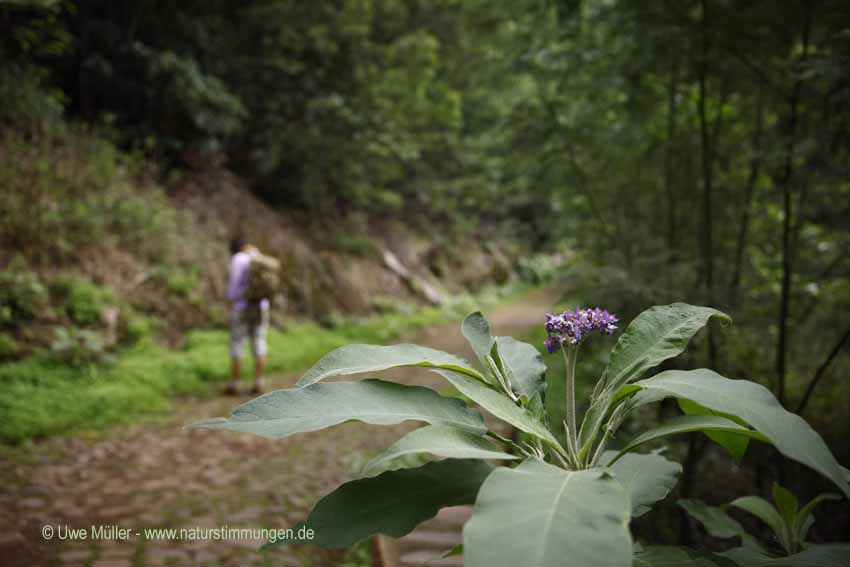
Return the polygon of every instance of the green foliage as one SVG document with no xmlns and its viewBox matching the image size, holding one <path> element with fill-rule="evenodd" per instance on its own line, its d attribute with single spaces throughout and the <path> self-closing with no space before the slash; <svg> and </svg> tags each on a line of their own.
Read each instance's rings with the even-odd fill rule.
<svg viewBox="0 0 850 567">
<path fill-rule="evenodd" d="M 56 295 L 62 308 L 71 321 L 82 326 L 91 325 L 100 321 L 105 307 L 115 303 L 114 293 L 107 288 L 102 287 L 77 274 L 62 274 L 51 283 L 51 293 Z"/>
<path fill-rule="evenodd" d="M 165 268 L 159 271 L 157 275 L 169 292 L 182 299 L 188 299 L 197 294 L 200 287 L 200 271 L 195 266 L 190 269 L 174 268 Z"/>
<path fill-rule="evenodd" d="M 616 455 L 615 451 L 607 451 L 602 456 L 599 463 L 607 463 L 620 483 L 625 487 L 629 495 L 632 517 L 636 518 L 650 511 L 654 504 L 664 499 L 675 486 L 682 471 L 682 466 L 678 463 L 666 459 L 658 451 L 646 454 L 629 453 L 614 461 Z"/>
<path fill-rule="evenodd" d="M 584 418 L 578 440 L 580 451 L 588 451 L 606 416 L 613 408 L 619 397 L 618 390 L 638 378 L 649 369 L 670 358 L 676 357 L 684 351 L 692 337 L 714 317 L 726 322 L 732 322 L 728 316 L 714 309 L 677 303 L 666 306 L 653 307 L 642 313 L 630 323 L 612 350 L 599 392 L 592 397 L 590 408 Z"/>
<path fill-rule="evenodd" d="M 41 281 L 37 273 L 29 269 L 23 257 L 17 255 L 0 274 L 0 326 L 14 328 L 29 320 L 36 318 L 42 310 L 47 307 L 49 299 L 48 291 Z"/>
<path fill-rule="evenodd" d="M 87 430 L 99 430 L 115 424 L 126 423 L 146 416 L 169 413 L 174 396 L 211 393 L 211 384 L 222 383 L 228 379 L 228 335 L 226 330 L 197 330 L 187 333 L 183 350 L 170 350 L 152 341 L 146 332 L 157 322 L 132 313 L 123 320 L 140 326 L 138 340 L 132 340 L 133 332 L 124 331 L 126 349 L 111 355 L 108 366 L 84 362 L 77 366 L 58 361 L 49 353 L 40 353 L 20 361 L 0 364 L 0 413 L 5 417 L 0 422 L 0 441 L 18 444 L 28 439 Z M 354 339 L 377 341 L 391 340 L 427 325 L 438 324 L 455 315 L 450 307 L 448 311 L 426 308 L 411 315 L 409 321 L 398 315 L 379 316 L 368 319 L 342 321 L 337 328 L 325 328 L 309 322 L 288 324 L 284 332 L 271 328 L 268 337 L 267 371 L 271 373 L 296 371 L 307 367 L 321 355 Z M 65 329 L 79 340 L 80 330 Z M 88 352 L 82 355 L 88 361 Z"/>
<path fill-rule="evenodd" d="M 70 265 L 82 259 L 116 248 L 131 252 L 139 259 L 168 263 L 175 255 L 181 236 L 191 230 L 191 224 L 173 208 L 163 190 L 139 177 L 143 164 L 138 157 L 120 152 L 107 140 L 82 128 L 69 127 L 59 131 L 52 131 L 32 140 L 12 131 L 0 131 L 0 151 L 8 157 L 0 162 L 0 184 L 8 189 L 0 193 L 0 207 L 4 212 L 4 221 L 0 226 L 0 240 L 5 248 L 22 251 L 32 262 Z"/>
<path fill-rule="evenodd" d="M 82 367 L 93 364 L 106 362 L 108 360 L 106 350 L 106 343 L 102 334 L 94 330 L 60 327 L 54 329 L 55 336 L 50 346 L 51 355 L 58 361 L 74 367 Z"/>
<path fill-rule="evenodd" d="M 46 124 L 56 124 L 62 116 L 67 100 L 66 95 L 60 90 L 47 86 L 50 74 L 47 70 L 30 64 L 18 63 L 0 62 L 0 98 L 5 102 L 0 108 L 0 124 L 21 128 L 27 131 L 33 131 Z"/>
<path fill-rule="evenodd" d="M 821 494 L 800 510 L 796 497 L 777 483 L 772 486 L 773 504 L 757 496 L 749 496 L 738 498 L 722 508 L 711 507 L 700 501 L 679 500 L 679 505 L 695 518 L 700 521 L 711 535 L 721 538 L 741 537 L 744 547 L 751 549 L 766 559 L 770 556 L 741 525 L 729 516 L 725 510 L 732 507 L 752 514 L 769 526 L 785 555 L 793 556 L 809 546 L 805 543 L 808 532 L 814 522 L 813 511 L 818 504 L 828 500 L 841 500 L 840 496 L 832 494 Z"/>
<path fill-rule="evenodd" d="M 513 460 L 519 457 L 505 453 L 497 446 L 480 435 L 451 426 L 437 424 L 421 427 L 409 433 L 372 460 L 363 468 L 362 476 L 371 476 L 393 462 L 397 462 L 406 455 L 421 454 L 428 454 L 440 457 L 458 459 L 478 459 Z"/>
<path fill-rule="evenodd" d="M 639 435 L 626 444 L 617 457 L 621 457 L 641 445 L 667 436 L 701 431 L 711 438 L 716 438 L 717 433 L 724 433 L 731 438 L 742 437 L 746 439 L 752 438 L 766 442 L 770 441 L 764 435 L 747 427 L 745 423 L 742 425 L 730 419 L 716 415 L 683 415 L 672 418 L 659 426 Z"/>
<path fill-rule="evenodd" d="M 348 551 L 342 563 L 337 567 L 371 567 L 373 563 L 372 555 L 371 551 L 370 540 L 366 540 L 353 546 Z"/>
<path fill-rule="evenodd" d="M 534 285 L 541 285 L 552 281 L 558 270 L 561 264 L 561 259 L 559 255 L 545 254 L 535 254 L 531 256 L 521 257 L 518 262 L 516 268 L 517 273 L 522 280 Z"/>
<path fill-rule="evenodd" d="M 361 257 L 378 257 L 379 251 L 378 247 L 373 240 L 367 237 L 360 237 L 355 234 L 347 233 L 341 233 L 336 238 L 334 244 L 334 248 L 345 254 Z"/>
<path fill-rule="evenodd" d="M 9 334 L 0 332 L 0 362 L 14 357 L 18 352 L 18 345 L 16 340 L 11 336 Z"/>
<path fill-rule="evenodd" d="M 526 565 L 536 567 L 577 564 L 589 566 L 629 566 L 632 558 L 632 541 L 629 529 L 629 497 L 623 486 L 605 468 L 577 471 L 568 471 L 530 458 L 515 469 L 501 467 L 489 476 L 480 490 L 472 516 L 464 528 L 464 563 L 471 565 L 505 566 Z"/>
<path fill-rule="evenodd" d="M 638 379 L 647 370 L 656 366 L 665 360 L 679 355 L 687 346 L 691 338 L 714 317 L 728 324 L 732 322 L 728 316 L 714 309 L 680 304 L 673 304 L 668 306 L 660 306 L 644 311 L 628 326 L 612 351 L 610 360 L 606 370 L 606 388 L 614 392 L 626 384 Z"/>
<path fill-rule="evenodd" d="M 417 386 L 408 386 L 377 380 L 365 380 L 358 382 L 336 382 L 317 384 L 310 388 L 301 387 L 273 391 L 260 401 L 249 402 L 237 409 L 229 419 L 216 419 L 194 423 L 193 427 L 249 432 L 269 438 L 283 438 L 294 434 L 321 429 L 349 421 L 360 421 L 373 424 L 388 425 L 410 420 L 455 427 L 473 433 L 482 434 L 485 430 L 482 417 L 469 409 L 458 399 L 441 397 L 432 390 Z"/>
<path fill-rule="evenodd" d="M 357 479 L 344 484 L 320 500 L 306 520 L 294 527 L 294 534 L 303 526 L 314 529 L 316 537 L 311 542 L 330 548 L 348 547 L 372 535 L 382 533 L 395 537 L 406 534 L 420 523 L 433 517 L 442 507 L 473 503 L 482 481 L 494 470 L 492 466 L 480 460 L 452 459 L 440 462 L 432 462 L 416 468 L 385 472 L 376 477 Z M 273 545 L 305 543 L 297 540 L 277 540 Z"/>
<path fill-rule="evenodd" d="M 431 424 L 402 438 L 365 468 L 366 475 L 394 466 L 406 466 L 401 460 L 419 452 L 449 458 L 417 468 L 402 468 L 350 482 L 324 498 L 298 527 L 308 526 L 320 531 L 319 540 L 288 543 L 311 543 L 330 547 L 346 546 L 380 532 L 399 538 L 447 504 L 439 492 L 453 485 L 468 495 L 478 492 L 472 518 L 464 527 L 463 561 L 469 566 L 572 565 L 623 567 L 663 564 L 667 559 L 697 566 L 677 551 L 633 549 L 629 518 L 642 515 L 672 490 L 682 467 L 657 454 L 635 455 L 629 452 L 644 442 L 687 431 L 721 432 L 748 436 L 774 445 L 781 453 L 820 472 L 849 496 L 850 488 L 843 471 L 823 441 L 801 418 L 784 410 L 766 389 L 751 382 L 723 378 L 709 370 L 667 371 L 629 385 L 654 366 L 681 353 L 691 339 L 712 317 L 729 318 L 716 310 L 679 303 L 651 308 L 636 318 L 615 345 L 608 368 L 594 389 L 581 433 L 568 408 L 574 406 L 576 344 L 564 343 L 567 417 L 565 443 L 557 439 L 535 384 L 542 374 L 537 350 L 526 344 L 491 336 L 489 323 L 478 312 L 465 317 L 461 329 L 481 363 L 481 370 L 448 353 L 409 344 L 386 346 L 348 344 L 322 357 L 299 381 L 297 389 L 275 391 L 235 409 L 231 417 L 197 422 L 193 427 L 230 429 L 274 438 L 355 420 L 388 425 L 407 418 Z M 427 389 L 375 381 L 321 383 L 324 378 L 394 369 L 401 367 L 424 367 L 447 379 L 466 398 L 527 435 L 519 444 L 485 429 L 481 420 L 473 428 L 464 415 L 465 403 L 436 396 Z M 618 452 L 605 450 L 629 413 L 668 396 L 684 399 L 714 413 L 695 412 L 639 435 Z M 439 482 L 420 477 L 428 468 L 459 467 L 494 457 L 510 463 L 478 476 L 471 487 L 441 476 Z M 785 523 L 785 542 L 791 529 L 805 532 L 811 524 L 800 517 L 795 497 L 777 488 L 774 496 L 781 510 L 770 515 L 740 499 L 732 504 Z M 523 460 L 515 468 L 494 440 Z M 698 557 L 712 565 L 717 558 L 707 553 Z M 559 379 L 548 375 L 549 384 Z"/>
<path fill-rule="evenodd" d="M 122 315 L 124 326 L 121 333 L 123 342 L 129 345 L 133 345 L 142 340 L 151 336 L 155 327 L 155 322 L 151 318 L 131 313 Z"/>
<path fill-rule="evenodd" d="M 173 133 L 178 138 L 173 142 L 179 144 L 180 138 L 200 137 L 207 145 L 206 149 L 220 150 L 218 141 L 237 133 L 247 113 L 240 99 L 218 78 L 203 72 L 197 60 L 190 56 L 181 56 L 169 50 L 155 51 L 139 44 L 137 49 L 146 66 L 148 85 L 156 95 L 155 103 L 161 115 L 160 119 L 170 118 L 181 123 Z"/>
<path fill-rule="evenodd" d="M 785 456 L 805 464 L 831 480 L 850 498 L 850 490 L 840 466 L 821 437 L 800 417 L 784 409 L 767 389 L 760 385 L 744 380 L 732 380 L 723 377 L 708 369 L 700 369 L 688 371 L 666 371 L 635 384 L 640 390 L 632 402 L 639 405 L 650 401 L 655 402 L 667 397 L 686 398 L 712 410 L 733 415 L 742 420 L 765 437 Z"/>
</svg>

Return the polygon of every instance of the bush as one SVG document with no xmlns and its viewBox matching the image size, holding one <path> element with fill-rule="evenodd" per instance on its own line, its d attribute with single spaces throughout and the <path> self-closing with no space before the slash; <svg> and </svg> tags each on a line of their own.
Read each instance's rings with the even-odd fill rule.
<svg viewBox="0 0 850 567">
<path fill-rule="evenodd" d="M 123 343 L 130 345 L 138 343 L 139 341 L 152 335 L 154 328 L 154 322 L 149 318 L 131 312 L 121 317 L 124 322 L 121 334 L 121 339 Z"/>
<path fill-rule="evenodd" d="M 0 333 L 0 361 L 12 358 L 18 353 L 18 345 L 14 338 L 5 333 Z"/>
<path fill-rule="evenodd" d="M 162 273 L 162 279 L 169 292 L 183 299 L 188 299 L 194 295 L 200 287 L 201 284 L 200 273 L 196 266 L 188 270 L 176 268 L 167 270 Z"/>
<path fill-rule="evenodd" d="M 560 266 L 562 261 L 561 255 L 537 254 L 532 256 L 520 258 L 517 267 L 517 272 L 522 280 L 533 285 L 542 285 L 550 282 Z"/>
<path fill-rule="evenodd" d="M 4 248 L 24 251 L 29 259 L 43 263 L 71 265 L 106 250 L 120 248 L 138 258 L 159 264 L 173 262 L 181 238 L 191 235 L 194 225 L 188 215 L 183 215 L 174 208 L 162 188 L 148 182 L 144 174 L 145 163 L 136 155 L 122 153 L 99 132 L 92 133 L 90 128 L 71 125 L 63 129 L 54 129 L 35 139 L 29 139 L 13 130 L 0 131 L 0 174 L 0 211 L 4 212 L 0 230 L 0 241 Z"/>
<path fill-rule="evenodd" d="M 334 241 L 334 247 L 341 253 L 363 258 L 370 257 L 379 257 L 379 248 L 372 240 L 366 237 L 361 237 L 348 234 L 339 234 Z"/>
<path fill-rule="evenodd" d="M 47 70 L 25 63 L 9 63 L 0 66 L 0 99 L 3 103 L 0 107 L 0 123 L 19 127 L 25 130 L 33 130 L 45 123 L 56 122 L 62 117 L 67 98 L 61 90 L 48 87 L 49 75 Z"/>
<path fill-rule="evenodd" d="M 77 367 L 106 362 L 107 360 L 106 342 L 102 334 L 92 330 L 58 327 L 55 331 L 55 338 L 50 347 L 52 355 L 59 361 Z"/>
<path fill-rule="evenodd" d="M 52 285 L 52 289 L 61 299 L 64 311 L 73 322 L 79 325 L 90 325 L 98 322 L 105 307 L 115 301 L 114 295 L 110 290 L 101 287 L 78 275 L 63 275 Z"/>
<path fill-rule="evenodd" d="M 24 321 L 33 319 L 48 305 L 48 292 L 37 274 L 29 269 L 24 259 L 18 255 L 0 275 L 0 325 L 16 328 Z"/>
</svg>

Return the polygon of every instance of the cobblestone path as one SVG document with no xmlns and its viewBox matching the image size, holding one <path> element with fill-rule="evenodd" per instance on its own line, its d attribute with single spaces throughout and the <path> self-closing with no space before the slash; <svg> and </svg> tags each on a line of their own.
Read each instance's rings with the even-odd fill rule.
<svg viewBox="0 0 850 567">
<path fill-rule="evenodd" d="M 317 499 L 347 479 L 370 457 L 414 426 L 380 427 L 355 423 L 275 441 L 222 431 L 182 430 L 182 425 L 207 417 L 229 415 L 229 410 L 248 398 L 219 398 L 203 400 L 186 398 L 175 405 L 179 408 L 168 419 L 111 430 L 92 439 L 74 437 L 49 439 L 0 459 L 0 566 L 121 567 L 162 566 L 232 567 L 237 566 L 329 566 L 338 564 L 343 554 L 305 546 L 282 547 L 266 553 L 257 552 L 262 540 L 217 539 L 173 540 L 144 538 L 144 528 L 285 528 L 304 517 Z M 540 322 L 553 299 L 552 292 L 539 291 L 487 313 L 497 334 L 519 335 Z M 471 356 L 456 324 L 426 329 L 414 342 Z M 91 525 L 112 526 L 130 531 L 126 539 L 71 541 L 56 530 L 61 526 L 90 531 Z M 387 376 L 400 381 L 444 388 L 444 382 L 433 373 L 407 369 Z M 292 386 L 297 375 L 275 377 L 273 387 Z M 45 525 L 54 529 L 51 540 L 45 539 Z"/>
</svg>

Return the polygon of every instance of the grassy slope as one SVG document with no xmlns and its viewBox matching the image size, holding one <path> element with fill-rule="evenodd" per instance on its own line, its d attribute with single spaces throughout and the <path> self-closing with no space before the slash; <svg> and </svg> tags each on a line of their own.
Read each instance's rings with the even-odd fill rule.
<svg viewBox="0 0 850 567">
<path fill-rule="evenodd" d="M 81 368 L 58 364 L 43 355 L 0 366 L 0 442 L 15 443 L 50 435 L 102 429 L 113 424 L 129 422 L 142 416 L 169 412 L 173 397 L 190 394 L 208 394 L 214 391 L 211 385 L 226 381 L 229 373 L 227 332 L 222 330 L 200 330 L 190 332 L 183 350 L 170 350 L 148 339 L 120 353 L 111 364 Z M 392 313 L 359 320 L 343 320 L 330 329 L 310 322 L 293 323 L 283 331 L 272 329 L 269 334 L 268 373 L 293 372 L 307 368 L 329 350 L 354 342 L 380 343 L 406 336 L 425 326 L 460 319 L 471 307 L 471 301 L 460 300 L 444 308 L 423 308 L 411 313 Z M 494 302 L 500 295 L 491 293 L 479 301 Z M 503 299 L 510 290 L 502 290 Z"/>
</svg>

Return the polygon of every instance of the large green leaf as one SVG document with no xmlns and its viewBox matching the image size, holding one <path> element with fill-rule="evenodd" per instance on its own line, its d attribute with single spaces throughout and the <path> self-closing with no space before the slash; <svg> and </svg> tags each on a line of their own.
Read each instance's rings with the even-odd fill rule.
<svg viewBox="0 0 850 567">
<path fill-rule="evenodd" d="M 735 507 L 754 515 L 767 524 L 776 535 L 786 550 L 790 550 L 790 543 L 788 539 L 788 535 L 784 521 L 780 514 L 774 506 L 763 498 L 756 496 L 745 496 L 732 501 L 729 506 Z"/>
<path fill-rule="evenodd" d="M 440 425 L 429 425 L 412 431 L 384 451 L 367 464 L 364 468 L 363 474 L 369 476 L 383 469 L 395 459 L 409 454 L 427 453 L 441 457 L 460 459 L 489 459 L 510 460 L 519 458 L 504 452 L 483 436 L 453 427 Z"/>
<path fill-rule="evenodd" d="M 523 431 L 539 438 L 554 446 L 559 446 L 558 442 L 547 428 L 527 410 L 516 405 L 502 393 L 476 379 L 456 371 L 440 369 L 434 369 L 437 373 L 445 377 L 456 389 L 496 417 Z"/>
<path fill-rule="evenodd" d="M 607 369 L 607 381 L 610 390 L 616 390 L 627 383 L 637 379 L 647 370 L 670 358 L 677 356 L 685 349 L 692 336 L 705 326 L 710 318 L 716 317 L 726 322 L 732 322 L 726 314 L 711 308 L 690 305 L 682 303 L 675 303 L 670 305 L 653 307 L 643 312 L 631 322 L 619 339 L 611 353 Z"/>
<path fill-rule="evenodd" d="M 727 379 L 708 369 L 699 369 L 690 371 L 666 371 L 636 384 L 656 397 L 680 397 L 694 401 L 710 409 L 737 416 L 767 438 L 785 456 L 813 468 L 834 482 L 849 497 L 850 487 L 840 466 L 821 437 L 799 416 L 785 410 L 768 390 L 762 386 L 748 381 Z"/>
<path fill-rule="evenodd" d="M 750 436 L 719 430 L 706 430 L 705 434 L 716 443 L 726 449 L 732 456 L 737 463 L 740 463 L 746 453 L 748 447 Z M 713 411 L 690 400 L 680 398 L 678 401 L 680 407 L 685 414 L 692 415 L 712 415 L 724 417 L 743 425 L 747 425 L 734 416 Z"/>
<path fill-rule="evenodd" d="M 819 495 L 802 507 L 796 517 L 792 529 L 795 534 L 799 542 L 804 542 L 807 536 L 809 530 L 814 523 L 813 511 L 820 503 L 831 500 L 842 500 L 839 495 L 829 493 L 825 493 Z"/>
<path fill-rule="evenodd" d="M 490 326 L 488 322 L 481 312 L 477 311 L 469 314 L 464 319 L 461 326 L 462 333 L 469 343 L 481 363 L 486 367 L 486 357 L 491 354 L 492 348 L 494 344 L 494 339 L 491 335 Z"/>
<path fill-rule="evenodd" d="M 496 337 L 496 344 L 499 358 L 503 369 L 515 392 L 520 396 L 531 399 L 537 394 L 542 393 L 545 387 L 545 373 L 547 368 L 539 351 L 533 346 L 527 343 L 516 340 L 510 337 Z"/>
<path fill-rule="evenodd" d="M 352 344 L 337 349 L 326 355 L 301 377 L 297 385 L 301 387 L 309 385 L 331 376 L 381 371 L 398 367 L 421 367 L 450 369 L 483 380 L 483 376 L 465 360 L 445 352 L 412 344 L 402 344 L 386 346 L 358 344 Z"/>
<path fill-rule="evenodd" d="M 491 337 L 489 324 L 480 312 L 473 312 L 465 318 L 461 327 L 464 335 L 484 367 L 488 368 L 488 357 L 492 357 L 506 376 L 515 392 L 520 396 L 531 399 L 537 394 L 542 392 L 544 387 L 544 375 L 547 368 L 539 351 L 532 345 L 516 340 L 511 337 Z"/>
<path fill-rule="evenodd" d="M 684 415 L 672 418 L 659 426 L 643 433 L 632 440 L 618 453 L 622 455 L 645 443 L 671 435 L 700 431 L 722 431 L 730 434 L 741 435 L 767 442 L 770 440 L 761 433 L 748 428 L 719 415 Z"/>
<path fill-rule="evenodd" d="M 603 468 L 570 472 L 536 460 L 529 460 L 515 469 L 499 468 L 486 480 L 479 493 L 472 516 L 464 528 L 464 562 L 467 567 L 549 567 L 568 566 L 597 567 L 627 567 L 631 565 L 631 537 L 628 527 L 630 515 L 628 495 L 618 481 Z"/>
<path fill-rule="evenodd" d="M 795 523 L 796 517 L 799 510 L 799 502 L 795 495 L 774 481 L 772 488 L 772 495 L 774 504 L 776 508 L 783 520 L 786 528 L 790 529 Z M 789 540 L 791 535 L 789 531 Z"/>
<path fill-rule="evenodd" d="M 669 460 L 657 453 L 643 454 L 629 453 L 618 460 L 610 467 L 617 479 L 628 490 L 631 506 L 631 514 L 634 518 L 649 512 L 653 504 L 665 498 L 676 484 L 682 471 L 681 464 Z M 602 457 L 601 464 L 609 463 L 617 454 L 613 451 L 606 451 Z"/>
<path fill-rule="evenodd" d="M 633 567 L 735 567 L 736 563 L 731 560 L 721 556 L 705 552 L 701 552 L 687 548 L 667 546 L 651 546 L 635 552 L 633 563 Z"/>
<path fill-rule="evenodd" d="M 763 549 L 751 535 L 735 520 L 726 513 L 723 509 L 711 506 L 699 500 L 679 500 L 678 505 L 684 509 L 691 516 L 702 524 L 710 535 L 717 538 L 732 538 L 737 537 L 741 538 L 743 546 L 754 550 L 761 554 L 765 553 Z"/>
<path fill-rule="evenodd" d="M 473 432 L 482 433 L 486 431 L 482 417 L 458 399 L 441 396 L 429 388 L 403 385 L 379 380 L 365 380 L 356 382 L 334 382 L 315 384 L 309 387 L 277 390 L 259 397 L 236 408 L 229 419 L 220 418 L 193 423 L 191 428 L 216 428 L 251 433 L 270 438 L 281 438 L 298 433 L 318 430 L 352 420 L 381 425 L 389 425 L 411 420 L 452 426 Z"/>
<path fill-rule="evenodd" d="M 483 460 L 449 460 L 432 462 L 418 468 L 384 472 L 379 476 L 355 480 L 344 484 L 318 502 L 306 520 L 295 525 L 292 529 L 297 538 L 302 527 L 314 530 L 314 539 L 284 539 L 274 544 L 303 543 L 335 548 L 350 546 L 372 535 L 380 533 L 394 537 L 400 537 L 410 532 L 420 523 L 433 517 L 443 507 L 473 503 L 481 485 L 494 468 Z"/>
</svg>

